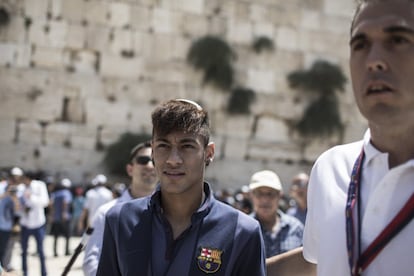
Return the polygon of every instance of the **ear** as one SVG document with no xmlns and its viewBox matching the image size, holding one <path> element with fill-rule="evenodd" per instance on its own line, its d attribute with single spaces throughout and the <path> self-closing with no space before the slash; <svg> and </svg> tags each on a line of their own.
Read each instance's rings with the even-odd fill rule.
<svg viewBox="0 0 414 276">
<path fill-rule="evenodd" d="M 208 164 L 212 162 L 214 158 L 215 150 L 215 146 L 214 142 L 210 142 L 206 147 L 205 152 L 205 160 L 206 164 Z"/>
<path fill-rule="evenodd" d="M 126 166 L 126 171 L 129 177 L 133 177 L 132 176 L 133 165 L 130 163 L 129 162 Z"/>
</svg>

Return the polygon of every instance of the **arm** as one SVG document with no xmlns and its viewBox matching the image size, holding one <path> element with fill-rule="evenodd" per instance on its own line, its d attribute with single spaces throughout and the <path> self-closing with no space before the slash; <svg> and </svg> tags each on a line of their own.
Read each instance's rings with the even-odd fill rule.
<svg viewBox="0 0 414 276">
<path fill-rule="evenodd" d="M 105 222 L 106 206 L 102 206 L 102 207 L 98 209 L 97 213 L 94 218 L 93 223 L 93 228 L 94 230 L 89 239 L 85 247 L 84 257 L 83 261 L 83 265 L 82 265 L 85 276 L 91 275 L 96 275 L 100 256 L 100 252 L 102 247 L 104 232 Z"/>
<path fill-rule="evenodd" d="M 98 265 L 97 270 L 96 276 L 120 276 L 122 275 L 119 269 L 118 259 L 116 246 L 114 238 L 114 234 L 110 225 L 114 225 L 117 223 L 113 221 L 108 223 L 110 217 L 105 217 L 105 224 L 101 254 Z"/>
<path fill-rule="evenodd" d="M 304 247 L 300 247 L 289 251 L 266 259 L 267 276 L 303 276 L 307 275 L 309 276 L 316 275 L 316 265 L 308 262 L 304 259 L 302 253 Z"/>
</svg>

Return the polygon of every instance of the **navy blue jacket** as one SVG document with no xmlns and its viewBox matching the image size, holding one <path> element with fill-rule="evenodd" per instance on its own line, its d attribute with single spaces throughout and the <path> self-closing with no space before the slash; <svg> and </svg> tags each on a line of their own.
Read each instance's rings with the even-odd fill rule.
<svg viewBox="0 0 414 276">
<path fill-rule="evenodd" d="M 181 244 L 172 253 L 171 262 L 162 274 L 153 271 L 160 271 L 158 267 L 153 267 L 157 262 L 156 258 L 165 258 L 167 254 L 153 255 L 153 249 L 161 235 L 156 236 L 157 221 L 162 215 L 160 204 L 160 193 L 159 188 L 152 196 L 141 198 L 121 204 L 116 205 L 107 213 L 105 225 L 103 245 L 98 269 L 97 276 L 115 276 L 119 275 L 130 276 L 135 275 L 152 276 L 167 275 L 171 276 L 200 275 L 247 276 L 266 275 L 264 245 L 259 223 L 254 219 L 230 206 L 215 199 L 208 184 L 206 182 L 204 188 L 206 196 L 205 202 L 192 217 L 192 224 L 179 239 Z"/>
</svg>

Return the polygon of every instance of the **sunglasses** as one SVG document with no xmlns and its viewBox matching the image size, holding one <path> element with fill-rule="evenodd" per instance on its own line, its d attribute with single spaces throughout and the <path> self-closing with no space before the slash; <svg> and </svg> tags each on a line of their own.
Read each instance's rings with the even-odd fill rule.
<svg viewBox="0 0 414 276">
<path fill-rule="evenodd" d="M 152 158 L 148 156 L 137 156 L 135 159 L 136 163 L 140 165 L 146 165 L 150 162 L 153 162 Z"/>
</svg>

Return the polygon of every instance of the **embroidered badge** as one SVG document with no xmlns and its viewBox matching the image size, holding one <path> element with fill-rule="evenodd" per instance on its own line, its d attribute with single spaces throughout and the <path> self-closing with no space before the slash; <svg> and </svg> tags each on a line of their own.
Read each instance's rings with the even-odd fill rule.
<svg viewBox="0 0 414 276">
<path fill-rule="evenodd" d="M 220 267 L 222 262 L 221 261 L 222 250 L 214 249 L 203 247 L 201 247 L 199 256 L 197 258 L 197 262 L 200 269 L 204 272 L 208 274 L 214 273 L 218 271 Z"/>
</svg>

